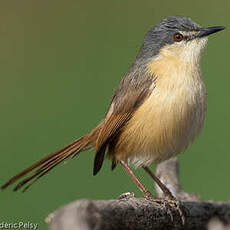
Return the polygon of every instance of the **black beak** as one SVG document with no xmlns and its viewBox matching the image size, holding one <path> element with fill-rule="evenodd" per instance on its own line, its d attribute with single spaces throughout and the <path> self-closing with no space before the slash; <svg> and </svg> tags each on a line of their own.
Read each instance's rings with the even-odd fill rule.
<svg viewBox="0 0 230 230">
<path fill-rule="evenodd" d="M 197 36 L 197 37 L 202 38 L 200 37 L 204 37 L 217 32 L 225 29 L 225 27 L 223 26 L 216 26 L 212 27 L 202 28 L 200 32 Z"/>
</svg>

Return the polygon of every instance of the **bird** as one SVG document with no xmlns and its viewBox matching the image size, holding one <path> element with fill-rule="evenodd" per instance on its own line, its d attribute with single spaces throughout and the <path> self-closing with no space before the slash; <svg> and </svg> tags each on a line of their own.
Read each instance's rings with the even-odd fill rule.
<svg viewBox="0 0 230 230">
<path fill-rule="evenodd" d="M 202 27 L 187 16 L 169 16 L 161 21 L 147 32 L 142 45 L 135 59 L 115 90 L 110 104 L 104 119 L 93 129 L 89 132 L 58 151 L 51 153 L 22 171 L 2 185 L 1 190 L 21 179 L 14 188 L 14 192 L 22 188 L 24 192 L 35 182 L 66 159 L 75 157 L 81 152 L 91 149 L 95 149 L 93 176 L 101 170 L 105 157 L 112 161 L 112 171 L 120 163 L 146 197 L 152 196 L 135 175 L 132 168 L 142 167 L 155 181 L 169 198 L 174 198 L 169 189 L 151 172 L 149 165 L 160 163 L 185 151 L 201 131 L 205 120 L 206 108 L 206 89 L 201 72 L 200 63 L 201 55 L 207 42 L 209 35 L 225 29 L 223 26 Z"/>
</svg>

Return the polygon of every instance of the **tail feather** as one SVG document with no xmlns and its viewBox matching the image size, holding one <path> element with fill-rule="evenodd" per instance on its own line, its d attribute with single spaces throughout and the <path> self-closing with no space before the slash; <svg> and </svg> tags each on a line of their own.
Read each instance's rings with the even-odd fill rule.
<svg viewBox="0 0 230 230">
<path fill-rule="evenodd" d="M 59 150 L 55 152 L 48 155 L 16 175 L 3 185 L 2 184 L 1 189 L 4 189 L 26 175 L 30 173 L 33 173 L 17 184 L 13 191 L 18 191 L 21 187 L 27 184 L 23 191 L 27 190 L 30 186 L 40 178 L 47 173 L 56 166 L 62 162 L 66 159 L 70 157 L 72 158 L 82 151 L 84 151 L 93 148 L 95 145 L 96 139 L 98 135 L 100 127 L 101 126 L 98 126 L 88 134 L 76 140 L 70 144 Z M 28 184 L 26 183 L 31 182 Z"/>
<path fill-rule="evenodd" d="M 66 157 L 61 157 L 57 160 L 51 164 L 49 164 L 45 167 L 43 167 L 35 172 L 34 174 L 29 177 L 28 177 L 19 183 L 17 185 L 14 189 L 14 191 L 20 190 L 19 189 L 24 185 L 27 184 L 27 185 L 22 191 L 23 192 L 24 192 L 33 184 L 39 179 L 46 174 L 52 169 L 59 164 L 69 156 L 64 156 Z M 27 183 L 30 181 L 32 181 L 28 184 Z"/>
</svg>

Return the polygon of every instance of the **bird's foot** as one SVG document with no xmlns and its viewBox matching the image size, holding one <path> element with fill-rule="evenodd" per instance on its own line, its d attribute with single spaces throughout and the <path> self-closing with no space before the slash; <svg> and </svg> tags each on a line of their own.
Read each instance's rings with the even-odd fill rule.
<svg viewBox="0 0 230 230">
<path fill-rule="evenodd" d="M 155 200 L 156 199 L 147 189 L 144 193 L 144 197 L 149 200 Z"/>
<path fill-rule="evenodd" d="M 165 197 L 165 200 L 171 208 L 175 209 L 178 213 L 180 217 L 182 224 L 183 225 L 185 224 L 185 220 L 184 211 L 183 213 L 181 202 L 174 197 Z"/>
<path fill-rule="evenodd" d="M 164 198 L 157 198 L 153 196 L 150 192 L 148 192 L 144 194 L 146 199 L 150 200 L 157 203 L 163 207 L 165 210 L 166 208 L 167 214 L 170 216 L 172 223 L 174 219 L 173 216 L 173 215 L 171 210 L 174 209 L 179 214 L 182 225 L 186 224 L 185 223 L 185 217 L 182 208 L 181 202 L 175 198 L 175 197 L 171 195 Z"/>
</svg>

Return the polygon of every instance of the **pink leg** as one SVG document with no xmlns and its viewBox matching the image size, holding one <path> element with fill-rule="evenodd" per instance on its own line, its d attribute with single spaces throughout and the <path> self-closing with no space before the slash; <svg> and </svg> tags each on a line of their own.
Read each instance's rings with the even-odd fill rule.
<svg viewBox="0 0 230 230">
<path fill-rule="evenodd" d="M 167 187 L 158 179 L 148 167 L 143 167 L 143 168 L 150 176 L 157 184 L 161 189 L 165 195 L 167 197 L 171 199 L 171 200 L 175 200 L 175 198 Z"/>
<path fill-rule="evenodd" d="M 138 187 L 143 193 L 145 197 L 153 197 L 151 193 L 144 187 L 135 175 L 129 167 L 125 162 L 121 160 L 120 163 L 122 166 L 131 177 Z"/>
</svg>

